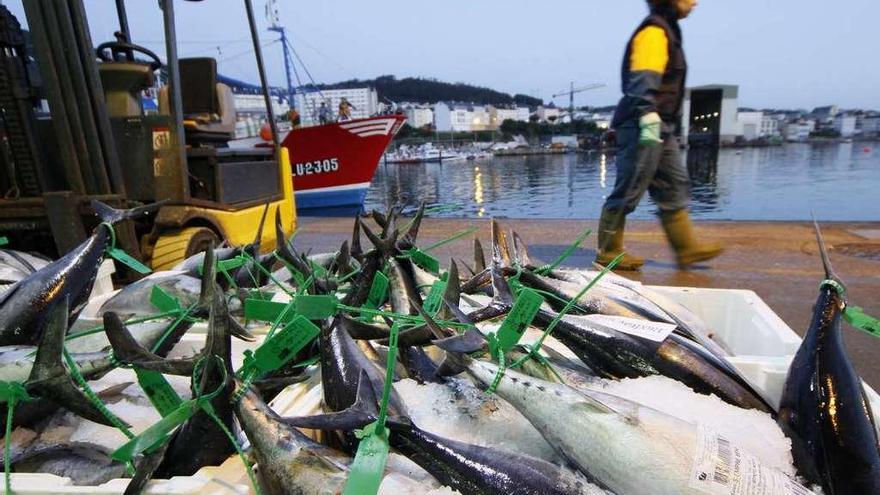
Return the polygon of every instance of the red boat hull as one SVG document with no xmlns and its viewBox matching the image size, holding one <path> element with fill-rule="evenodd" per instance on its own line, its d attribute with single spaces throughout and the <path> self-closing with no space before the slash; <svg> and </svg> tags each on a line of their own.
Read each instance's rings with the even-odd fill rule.
<svg viewBox="0 0 880 495">
<path fill-rule="evenodd" d="M 363 201 L 381 157 L 388 144 L 404 123 L 405 117 L 401 115 L 387 115 L 307 127 L 297 128 L 288 133 L 282 142 L 290 154 L 297 210 L 333 207 L 359 207 Z"/>
</svg>

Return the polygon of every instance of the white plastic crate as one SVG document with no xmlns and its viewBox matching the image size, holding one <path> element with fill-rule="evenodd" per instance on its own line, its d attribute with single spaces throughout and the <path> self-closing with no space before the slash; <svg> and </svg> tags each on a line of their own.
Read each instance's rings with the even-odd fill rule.
<svg viewBox="0 0 880 495">
<path fill-rule="evenodd" d="M 763 391 L 774 407 L 778 407 L 790 363 L 801 343 L 801 339 L 754 291 L 742 290 L 706 289 L 653 286 L 652 289 L 687 307 L 703 319 L 734 354 L 729 360 L 757 387 Z M 875 416 L 880 412 L 880 396 L 865 383 L 865 391 Z"/>
</svg>

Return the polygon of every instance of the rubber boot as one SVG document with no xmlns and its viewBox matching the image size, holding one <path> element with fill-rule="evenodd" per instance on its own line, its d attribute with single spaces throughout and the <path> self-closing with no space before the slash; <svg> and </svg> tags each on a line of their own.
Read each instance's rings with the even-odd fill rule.
<svg viewBox="0 0 880 495">
<path fill-rule="evenodd" d="M 626 217 L 620 212 L 612 210 L 603 210 L 599 221 L 598 242 L 598 248 L 595 263 L 605 266 L 609 263 L 624 251 L 623 243 Z M 635 271 L 640 269 L 644 264 L 644 259 L 627 253 L 616 267 L 617 270 Z"/>
<path fill-rule="evenodd" d="M 675 252 L 679 267 L 686 268 L 696 263 L 712 259 L 722 254 L 723 249 L 720 243 L 710 243 L 702 244 L 697 241 L 689 214 L 686 208 L 671 212 L 662 212 L 660 216 L 661 222 L 670 243 Z"/>
</svg>

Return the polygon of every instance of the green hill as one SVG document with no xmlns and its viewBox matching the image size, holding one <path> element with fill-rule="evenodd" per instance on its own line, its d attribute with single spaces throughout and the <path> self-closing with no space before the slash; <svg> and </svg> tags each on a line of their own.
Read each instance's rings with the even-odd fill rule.
<svg viewBox="0 0 880 495">
<path fill-rule="evenodd" d="M 380 101 L 431 103 L 435 103 L 439 101 L 457 101 L 499 105 L 516 103 L 521 105 L 534 106 L 543 104 L 542 100 L 526 95 L 512 95 L 487 88 L 461 83 L 448 83 L 433 79 L 417 78 L 408 78 L 398 79 L 392 75 L 384 75 L 373 79 L 362 80 L 356 79 L 330 84 L 317 85 L 321 89 L 337 89 L 369 86 L 374 87 L 377 91 Z"/>
</svg>

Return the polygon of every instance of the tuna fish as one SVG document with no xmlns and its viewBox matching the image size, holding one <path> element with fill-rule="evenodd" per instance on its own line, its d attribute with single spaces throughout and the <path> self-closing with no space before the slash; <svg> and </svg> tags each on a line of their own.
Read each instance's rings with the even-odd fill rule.
<svg viewBox="0 0 880 495">
<path fill-rule="evenodd" d="M 590 478 L 618 495 L 695 495 L 707 493 L 736 493 L 746 495 L 773 493 L 804 495 L 812 493 L 782 472 L 762 464 L 758 459 L 729 441 L 706 429 L 617 397 L 597 392 L 578 391 L 566 385 L 543 381 L 507 369 L 494 392 L 512 404 L 574 465 Z M 487 386 L 495 381 L 500 369 L 496 365 L 449 351 L 450 359 L 479 383 Z M 441 347 L 449 347 L 446 342 L 440 341 Z"/>
<path fill-rule="evenodd" d="M 778 421 L 787 435 L 792 439 L 795 462 L 800 475 L 814 483 L 821 484 L 825 493 L 829 495 L 880 493 L 880 452 L 873 415 L 860 378 L 849 359 L 844 345 L 840 324 L 841 314 L 846 305 L 841 282 L 832 269 L 826 248 L 817 224 L 816 233 L 827 280 L 822 284 L 811 323 L 790 367 L 782 396 Z"/>
<path fill-rule="evenodd" d="M 103 221 L 88 239 L 64 256 L 28 276 L 0 295 L 0 345 L 36 344 L 46 326 L 50 310 L 65 298 L 69 301 L 70 321 L 74 321 L 87 301 L 112 235 L 109 225 L 150 213 L 160 205 L 156 204 L 125 210 L 114 209 L 98 201 L 93 201 L 92 205 Z"/>
</svg>

